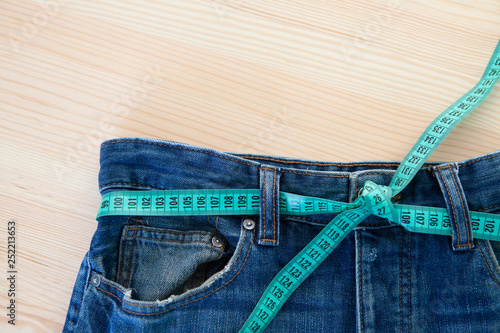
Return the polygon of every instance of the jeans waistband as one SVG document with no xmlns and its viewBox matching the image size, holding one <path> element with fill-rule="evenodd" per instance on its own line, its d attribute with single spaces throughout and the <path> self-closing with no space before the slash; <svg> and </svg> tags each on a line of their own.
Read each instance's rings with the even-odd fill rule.
<svg viewBox="0 0 500 333">
<path fill-rule="evenodd" d="M 135 189 L 154 190 L 192 189 L 211 188 L 215 189 L 234 188 L 254 188 L 268 191 L 264 196 L 269 200 L 271 192 L 282 191 L 346 202 L 352 202 L 365 181 L 370 180 L 381 185 L 388 185 L 400 162 L 389 161 L 339 162 L 326 162 L 271 156 L 223 152 L 189 144 L 159 139 L 143 138 L 121 138 L 104 141 L 101 147 L 99 182 L 101 194 L 112 190 Z M 492 211 L 500 208 L 500 150 L 474 158 L 457 162 L 432 162 L 426 163 L 411 182 L 395 199 L 397 203 L 450 208 L 446 193 L 448 189 L 445 183 L 447 179 L 454 182 L 460 189 L 459 197 L 471 211 Z M 302 216 L 290 217 L 310 223 L 327 223 L 332 219 L 331 215 L 319 214 L 311 216 Z M 366 220 L 360 225 L 366 227 L 388 224 L 377 217 Z M 455 173 L 448 175 L 440 171 L 454 167 Z M 266 245 L 266 235 L 262 235 L 262 244 Z M 270 244 L 278 240 L 270 238 Z M 268 227 L 268 232 L 277 233 Z M 267 204 L 267 211 L 273 205 Z"/>
</svg>

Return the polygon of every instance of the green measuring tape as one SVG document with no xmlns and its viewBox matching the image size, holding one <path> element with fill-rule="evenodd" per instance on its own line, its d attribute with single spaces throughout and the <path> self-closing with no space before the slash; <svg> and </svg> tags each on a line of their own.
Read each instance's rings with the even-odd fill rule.
<svg viewBox="0 0 500 333">
<path fill-rule="evenodd" d="M 272 320 L 289 297 L 298 287 L 321 263 L 346 236 L 352 230 L 368 216 L 375 215 L 401 225 L 409 231 L 433 234 L 452 235 L 447 209 L 442 208 L 393 204 L 390 199 L 405 188 L 428 158 L 454 127 L 478 106 L 490 92 L 500 77 L 500 41 L 496 47 L 485 71 L 479 82 L 468 92 L 437 117 L 424 132 L 397 169 L 389 186 L 382 186 L 369 181 L 364 184 L 361 194 L 353 203 L 343 203 L 325 199 L 280 192 L 280 214 L 305 214 L 334 213 L 338 214 L 322 231 L 279 272 L 269 285 L 239 333 L 258 333 L 263 331 Z M 143 191 L 117 191 L 104 194 L 101 201 L 98 217 L 110 215 L 246 215 L 259 214 L 260 195 L 258 189 L 198 189 L 193 190 Z M 470 212 L 474 237 L 484 239 L 500 241 L 500 215 L 477 212 Z"/>
<path fill-rule="evenodd" d="M 260 189 L 204 189 L 188 190 L 123 191 L 109 192 L 103 195 L 100 208 L 97 217 L 112 215 L 170 216 L 223 215 L 259 215 Z M 388 217 L 392 222 L 400 224 L 408 230 L 414 232 L 433 234 L 452 235 L 452 230 L 447 209 L 443 208 L 398 204 L 393 204 L 396 214 L 396 218 Z M 338 213 L 362 207 L 360 203 L 345 203 L 321 198 L 304 196 L 285 192 L 279 192 L 279 209 L 281 215 L 300 215 Z M 500 241 L 500 215 L 477 212 L 470 212 L 473 229 L 473 236 L 477 238 Z M 385 212 L 385 208 L 381 209 L 380 213 Z"/>
</svg>

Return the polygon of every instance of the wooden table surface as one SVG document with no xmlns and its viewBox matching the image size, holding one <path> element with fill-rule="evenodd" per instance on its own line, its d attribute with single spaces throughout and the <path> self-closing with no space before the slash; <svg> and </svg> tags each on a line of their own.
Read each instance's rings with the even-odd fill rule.
<svg viewBox="0 0 500 333">
<path fill-rule="evenodd" d="M 61 332 L 77 271 L 96 227 L 95 217 L 100 198 L 97 184 L 99 145 L 105 139 L 127 136 L 153 137 L 185 142 L 226 151 L 259 153 L 330 161 L 401 160 L 428 124 L 440 113 L 477 83 L 500 36 L 500 0 L 418 1 L 388 0 L 293 0 L 289 1 L 253 0 L 139 1 L 1 0 L 0 5 L 0 183 L 1 257 L 0 332 Z M 430 159 L 434 161 L 458 161 L 500 149 L 500 89 L 498 85 L 487 100 L 454 130 Z M 7 276 L 7 221 L 16 222 L 16 326 L 7 324 L 6 307 L 9 303 Z"/>
</svg>

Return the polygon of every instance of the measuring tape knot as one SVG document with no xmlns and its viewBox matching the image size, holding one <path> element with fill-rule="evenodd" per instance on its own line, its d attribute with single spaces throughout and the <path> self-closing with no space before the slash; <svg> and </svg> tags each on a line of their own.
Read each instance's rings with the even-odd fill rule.
<svg viewBox="0 0 500 333">
<path fill-rule="evenodd" d="M 379 185 L 371 181 L 366 181 L 363 186 L 360 198 L 365 201 L 366 207 L 371 214 L 384 218 L 386 218 L 393 222 L 398 223 L 398 216 L 397 211 L 394 206 L 391 200 L 392 196 L 392 189 L 387 186 Z"/>
</svg>

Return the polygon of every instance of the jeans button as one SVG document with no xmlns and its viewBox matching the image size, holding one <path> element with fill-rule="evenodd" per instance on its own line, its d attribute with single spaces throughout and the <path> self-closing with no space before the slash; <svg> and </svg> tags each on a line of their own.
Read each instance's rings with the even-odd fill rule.
<svg viewBox="0 0 500 333">
<path fill-rule="evenodd" d="M 254 229 L 256 224 L 254 220 L 252 219 L 246 219 L 243 221 L 243 225 L 245 229 L 250 230 Z"/>
<path fill-rule="evenodd" d="M 215 236 L 212 238 L 212 242 L 213 246 L 214 246 L 218 248 L 222 247 L 224 242 L 223 241 L 219 236 Z"/>
<path fill-rule="evenodd" d="M 94 274 L 91 279 L 91 283 L 96 287 L 100 285 L 101 280 L 100 276 L 99 276 L 96 274 Z"/>
</svg>

